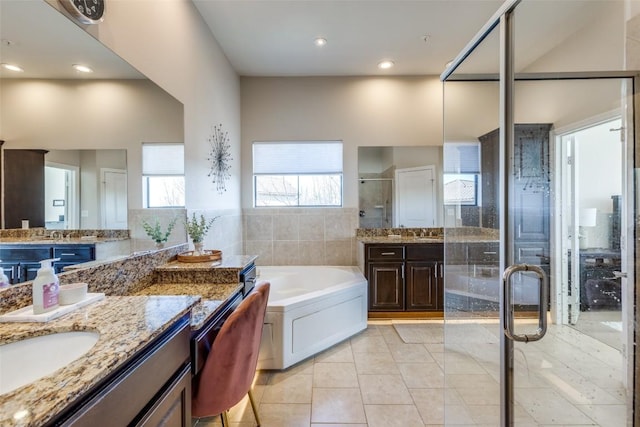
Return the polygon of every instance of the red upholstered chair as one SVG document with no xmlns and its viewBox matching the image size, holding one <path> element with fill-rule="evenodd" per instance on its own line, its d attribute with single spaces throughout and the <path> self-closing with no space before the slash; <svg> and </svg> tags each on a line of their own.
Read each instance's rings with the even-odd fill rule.
<svg viewBox="0 0 640 427">
<path fill-rule="evenodd" d="M 255 374 L 257 363 L 264 319 L 270 286 L 269 282 L 263 282 L 256 285 L 254 289 L 240 304 L 224 323 L 214 341 L 198 379 L 192 391 L 192 417 L 214 416 L 221 415 L 224 426 L 229 427 L 227 411 L 238 403 L 248 394 L 258 427 L 260 423 L 257 410 L 251 391 L 251 387 Z"/>
</svg>

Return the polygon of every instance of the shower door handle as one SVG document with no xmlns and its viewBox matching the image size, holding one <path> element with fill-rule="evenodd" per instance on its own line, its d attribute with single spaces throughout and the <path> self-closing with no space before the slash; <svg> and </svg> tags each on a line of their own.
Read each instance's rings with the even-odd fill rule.
<svg viewBox="0 0 640 427">
<path fill-rule="evenodd" d="M 504 331 L 505 336 L 514 341 L 525 342 L 531 342 L 540 340 L 546 334 L 547 326 L 547 318 L 546 314 L 547 296 L 548 280 L 546 274 L 543 269 L 538 266 L 525 264 L 510 265 L 504 272 L 503 277 L 503 317 Z M 534 272 L 538 276 L 539 296 L 538 327 L 534 334 L 516 334 L 514 331 L 512 291 L 511 278 L 515 272 L 528 271 Z"/>
</svg>

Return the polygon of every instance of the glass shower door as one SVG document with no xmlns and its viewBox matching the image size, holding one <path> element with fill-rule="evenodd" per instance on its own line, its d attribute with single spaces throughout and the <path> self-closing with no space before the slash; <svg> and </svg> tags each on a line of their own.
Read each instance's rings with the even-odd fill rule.
<svg viewBox="0 0 640 427">
<path fill-rule="evenodd" d="M 515 43 L 509 36 L 522 20 L 501 20 L 459 65 L 454 74 L 444 79 L 444 144 L 474 141 L 480 142 L 481 161 L 476 205 L 455 204 L 455 195 L 448 195 L 445 187 L 445 200 L 454 201 L 445 207 L 445 316 L 443 361 L 445 381 L 445 425 L 517 425 L 528 426 L 575 425 L 630 426 L 633 412 L 633 373 L 632 338 L 635 330 L 633 285 L 616 289 L 621 299 L 625 345 L 621 351 L 565 323 L 566 310 L 577 309 L 566 304 L 571 297 L 570 275 L 566 270 L 577 267 L 566 247 L 581 250 L 578 244 L 570 245 L 567 239 L 578 241 L 563 228 L 574 225 L 578 210 L 570 221 L 563 209 L 576 209 L 574 199 L 563 200 L 562 154 L 559 135 L 568 127 L 600 121 L 615 114 L 622 122 L 616 147 L 625 157 L 616 179 L 626 181 L 620 195 L 626 209 L 617 231 L 622 237 L 619 257 L 627 262 L 616 273 L 621 276 L 634 272 L 633 221 L 625 222 L 624 214 L 633 219 L 633 144 L 626 141 L 633 133 L 631 79 L 616 73 L 541 73 L 519 75 L 510 87 L 498 78 L 506 60 L 501 44 Z M 580 204 L 599 207 L 603 218 L 610 218 L 611 196 L 618 195 L 618 190 L 604 184 L 613 179 L 611 167 L 589 167 L 584 176 L 576 173 L 574 186 L 593 198 Z M 524 1 L 515 12 L 517 19 L 532 12 Z M 592 157 L 599 157 L 603 165 L 610 150 L 583 153 Z M 507 67 L 517 71 L 526 67 L 516 61 Z M 609 234 L 617 233 L 607 222 L 601 228 Z M 617 239 L 601 238 L 598 244 L 605 245 Z M 611 252 L 616 249 L 603 247 L 600 252 Z M 558 2 L 542 2 L 549 6 Z"/>
</svg>

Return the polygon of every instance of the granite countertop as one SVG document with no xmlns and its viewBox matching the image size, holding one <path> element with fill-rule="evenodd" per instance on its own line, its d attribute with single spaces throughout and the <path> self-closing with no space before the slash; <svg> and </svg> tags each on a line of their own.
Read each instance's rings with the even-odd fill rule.
<svg viewBox="0 0 640 427">
<path fill-rule="evenodd" d="M 217 261 L 199 262 L 181 262 L 174 260 L 155 268 L 156 271 L 163 271 L 167 272 L 182 271 L 186 270 L 191 271 L 221 269 L 228 269 L 241 270 L 252 263 L 257 259 L 257 255 L 235 255 L 225 256 L 223 255 L 222 259 Z"/>
<path fill-rule="evenodd" d="M 115 255 L 110 257 L 97 260 L 89 261 L 81 263 L 64 266 L 63 269 L 64 272 L 74 270 L 103 265 L 117 261 L 123 260 L 128 258 L 132 255 Z"/>
<path fill-rule="evenodd" d="M 499 242 L 499 238 L 485 235 L 465 235 L 461 236 L 447 236 L 446 238 L 442 236 L 436 237 L 423 237 L 403 236 L 399 238 L 383 236 L 371 237 L 358 237 L 357 240 L 365 244 L 418 244 L 441 243 L 454 243 L 486 243 Z"/>
<path fill-rule="evenodd" d="M 221 284 L 192 284 L 178 283 L 176 284 L 166 283 L 154 284 L 139 291 L 134 295 L 194 295 L 201 296 L 202 301 L 195 306 L 191 313 L 191 330 L 199 330 L 204 324 L 217 310 L 223 303 L 237 293 L 241 291 L 242 287 L 239 283 Z"/>
<path fill-rule="evenodd" d="M 188 312 L 199 302 L 200 298 L 196 296 L 155 296 L 107 297 L 103 300 L 79 309 L 69 314 L 46 323 L 0 323 L 0 345 L 34 336 L 71 331 L 96 331 L 100 333 L 100 338 L 94 347 L 87 353 L 65 367 L 46 377 L 8 393 L 0 396 L 0 425 L 25 426 L 40 426 L 51 419 L 71 402 L 78 398 L 165 330 L 175 321 Z"/>
<path fill-rule="evenodd" d="M 0 244 L 9 244 L 7 245 L 16 244 L 39 245 L 64 245 L 87 244 L 97 244 L 116 241 L 129 240 L 128 238 L 116 237 L 94 237 L 90 238 L 86 237 L 80 238 L 71 238 L 57 239 L 33 237 L 29 238 L 11 237 L 0 238 Z"/>
<path fill-rule="evenodd" d="M 363 243 L 370 244 L 384 243 L 385 244 L 420 244 L 439 243 L 443 243 L 444 239 L 442 236 L 426 237 L 400 236 L 402 237 L 374 236 L 370 236 L 366 237 L 358 237 L 358 240 Z"/>
</svg>

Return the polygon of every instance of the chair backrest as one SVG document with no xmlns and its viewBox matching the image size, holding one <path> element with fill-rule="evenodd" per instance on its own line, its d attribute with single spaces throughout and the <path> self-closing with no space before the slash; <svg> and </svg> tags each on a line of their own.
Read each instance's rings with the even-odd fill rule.
<svg viewBox="0 0 640 427">
<path fill-rule="evenodd" d="M 263 324 L 270 287 L 270 282 L 260 282 L 246 297 L 224 323 L 214 341 L 198 379 L 192 391 L 192 416 L 197 417 L 218 415 L 236 405 L 249 391 L 255 375 L 262 333 Z"/>
</svg>

